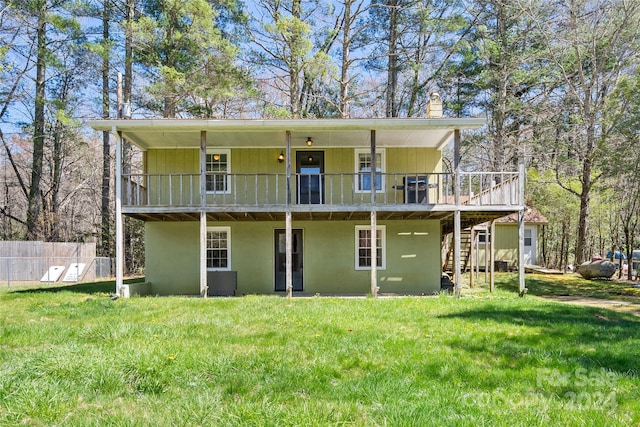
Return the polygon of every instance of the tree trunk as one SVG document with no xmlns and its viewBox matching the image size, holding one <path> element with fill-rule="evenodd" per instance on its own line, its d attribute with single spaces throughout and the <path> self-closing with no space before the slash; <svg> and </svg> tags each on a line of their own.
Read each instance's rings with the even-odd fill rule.
<svg viewBox="0 0 640 427">
<path fill-rule="evenodd" d="M 587 142 L 585 150 L 586 155 L 583 163 L 581 181 L 582 188 L 579 195 L 580 199 L 580 207 L 578 223 L 576 251 L 576 262 L 578 265 L 588 260 L 589 244 L 588 246 L 589 232 L 590 196 L 593 185 L 592 172 L 593 174 L 592 160 L 591 158 L 595 149 L 594 136 L 595 132 L 592 126 L 587 127 Z"/>
<path fill-rule="evenodd" d="M 496 171 L 505 170 L 505 160 L 506 138 L 505 126 L 507 119 L 507 89 L 510 71 L 508 68 L 508 62 L 506 58 L 509 47 L 509 42 L 507 34 L 507 27 L 506 23 L 507 17 L 502 3 L 498 1 L 494 3 L 496 11 L 496 25 L 497 37 L 500 42 L 500 49 L 493 61 L 496 68 L 496 99 L 493 113 L 494 127 L 494 137 L 491 170 Z"/>
<path fill-rule="evenodd" d="M 397 62 L 398 58 L 397 48 L 398 36 L 398 9 L 397 0 L 391 0 L 388 2 L 389 12 L 389 31 L 388 54 L 387 84 L 386 99 L 386 118 L 397 117 L 398 113 L 396 103 L 396 97 L 398 81 L 398 66 Z"/>
<path fill-rule="evenodd" d="M 566 271 L 566 260 L 564 259 L 565 249 L 565 243 L 566 227 L 566 223 L 564 220 L 562 223 L 561 237 L 561 241 L 559 263 L 558 267 L 564 271 Z"/>
<path fill-rule="evenodd" d="M 342 55 L 341 67 L 340 88 L 340 95 L 339 110 L 340 118 L 349 118 L 349 103 L 348 99 L 349 93 L 349 60 L 350 56 L 351 28 L 351 0 L 347 0 L 344 2 L 343 25 L 343 32 Z"/>
<path fill-rule="evenodd" d="M 99 254 L 109 258 L 111 254 L 111 244 L 110 226 L 111 222 L 110 211 L 110 185 L 111 173 L 110 150 L 110 132 L 103 130 L 102 140 L 103 144 L 103 160 L 102 175 L 101 198 L 101 234 Z M 110 64 L 110 50 L 109 43 L 110 35 L 109 20 L 111 13 L 111 0 L 104 0 L 103 7 L 103 42 L 104 46 L 102 70 L 102 116 L 105 120 L 109 118 L 110 94 L 109 80 Z"/>
<path fill-rule="evenodd" d="M 132 81 L 133 77 L 132 73 L 133 63 L 133 36 L 131 26 L 133 24 L 135 15 L 135 0 L 127 0 L 127 12 L 126 19 L 127 23 L 126 27 L 125 38 L 124 79 L 123 86 L 123 103 L 127 111 L 121 112 L 120 117 L 127 117 L 132 106 L 131 102 L 132 96 Z"/>
<path fill-rule="evenodd" d="M 26 219 L 27 233 L 26 238 L 30 240 L 36 240 L 39 236 L 40 198 L 40 187 L 42 175 L 45 138 L 44 130 L 45 124 L 45 104 L 46 100 L 45 85 L 45 78 L 47 47 L 46 32 L 46 0 L 40 0 L 38 3 L 38 14 L 36 38 L 37 42 L 36 75 L 36 84 L 34 118 L 33 149 L 31 180 L 28 197 L 27 220 Z"/>
<path fill-rule="evenodd" d="M 301 93 L 299 80 L 301 72 L 301 63 L 298 50 L 300 34 L 294 29 L 291 41 L 290 50 L 290 66 L 289 83 L 291 111 L 293 117 L 297 118 L 301 117 Z M 301 16 L 301 0 L 293 0 L 292 5 L 292 17 L 297 20 L 300 20 Z"/>
<path fill-rule="evenodd" d="M 60 235 L 57 221 L 60 208 L 60 193 L 63 164 L 63 125 L 58 121 L 55 127 L 54 134 L 52 135 L 53 145 L 53 166 L 51 188 L 51 201 L 48 214 L 50 219 L 47 236 L 45 236 L 47 241 L 56 241 L 60 240 Z"/>
</svg>

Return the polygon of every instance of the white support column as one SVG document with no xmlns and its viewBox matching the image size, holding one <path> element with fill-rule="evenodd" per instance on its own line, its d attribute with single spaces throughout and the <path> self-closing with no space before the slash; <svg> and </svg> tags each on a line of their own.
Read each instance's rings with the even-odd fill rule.
<svg viewBox="0 0 640 427">
<path fill-rule="evenodd" d="M 376 134 L 375 130 L 371 130 L 370 137 L 370 153 L 371 157 L 370 172 L 370 191 L 371 213 L 370 219 L 371 235 L 370 247 L 371 251 L 371 275 L 370 279 L 371 293 L 373 297 L 377 297 L 379 289 L 377 285 L 377 222 L 376 199 L 376 186 L 377 188 L 376 177 L 377 168 L 376 159 Z"/>
<path fill-rule="evenodd" d="M 526 293 L 524 277 L 524 209 L 520 209 L 518 212 L 518 264 L 519 286 L 519 295 L 522 296 Z"/>
<path fill-rule="evenodd" d="M 485 230 L 484 255 L 485 253 L 485 285 L 489 279 L 488 274 L 489 276 L 489 263 L 490 259 L 489 252 L 489 244 L 490 240 L 488 239 L 493 239 L 493 230 L 490 229 L 493 223 L 493 219 Z"/>
<path fill-rule="evenodd" d="M 371 240 L 370 244 L 371 250 L 371 274 L 370 278 L 371 282 L 371 293 L 374 298 L 378 296 L 379 287 L 377 285 L 377 214 L 375 210 L 372 210 L 371 215 L 370 221 L 371 225 Z"/>
<path fill-rule="evenodd" d="M 291 132 L 286 130 L 286 202 L 285 225 L 286 255 L 286 265 L 285 286 L 287 298 L 292 298 L 293 294 L 293 278 L 292 274 L 293 262 L 292 252 L 293 248 L 292 225 L 291 200 Z"/>
<path fill-rule="evenodd" d="M 200 237 L 199 241 L 200 251 L 199 271 L 200 279 L 200 293 L 202 297 L 206 298 L 208 295 L 207 266 L 207 217 L 206 212 L 200 212 Z"/>
<path fill-rule="evenodd" d="M 460 297 L 462 286 L 460 261 L 460 252 L 461 248 L 460 244 L 461 234 L 461 215 L 460 210 L 456 209 L 454 212 L 454 264 L 455 296 Z"/>
<path fill-rule="evenodd" d="M 476 233 L 473 226 L 470 231 L 470 245 L 469 249 L 470 265 L 470 279 L 469 284 L 470 288 L 474 288 L 474 276 L 476 273 L 474 270 L 475 264 L 474 259 L 478 254 L 476 238 Z"/>
<path fill-rule="evenodd" d="M 124 265 L 124 233 L 122 209 L 122 138 L 117 128 L 113 125 L 112 132 L 116 140 L 116 157 L 115 161 L 116 165 L 115 182 L 115 216 L 116 228 L 115 232 L 116 270 L 116 288 L 115 292 L 117 296 L 121 296 L 121 290 L 123 285 Z"/>
<path fill-rule="evenodd" d="M 286 210 L 285 227 L 286 251 L 286 294 L 287 298 L 292 298 L 293 294 L 293 285 L 292 264 L 293 260 L 292 253 L 293 248 L 292 227 L 292 215 L 290 210 Z"/>
<path fill-rule="evenodd" d="M 207 226 L 206 203 L 206 131 L 201 131 L 200 136 L 200 214 L 200 251 L 199 269 L 200 283 L 200 293 L 203 298 L 206 298 L 208 294 L 207 271 L 206 261 L 207 259 Z"/>
<path fill-rule="evenodd" d="M 525 168 L 524 163 L 519 163 L 519 205 L 518 225 L 519 229 L 518 261 L 519 287 L 519 294 L 521 297 L 525 295 L 527 291 L 525 284 L 525 271 L 524 264 L 525 260 L 524 255 L 524 221 L 525 207 L 524 202 L 525 180 Z"/>
<path fill-rule="evenodd" d="M 490 224 L 490 242 L 489 244 L 490 248 L 489 252 L 490 256 L 489 260 L 490 278 L 490 292 L 494 292 L 495 280 L 495 220 L 492 220 Z"/>
<path fill-rule="evenodd" d="M 459 298 L 461 293 L 462 283 L 460 261 L 460 253 L 461 249 L 460 245 L 461 233 L 460 191 L 460 130 L 455 128 L 454 133 L 454 200 L 455 204 L 454 217 L 454 266 L 455 288 L 455 295 Z"/>
</svg>

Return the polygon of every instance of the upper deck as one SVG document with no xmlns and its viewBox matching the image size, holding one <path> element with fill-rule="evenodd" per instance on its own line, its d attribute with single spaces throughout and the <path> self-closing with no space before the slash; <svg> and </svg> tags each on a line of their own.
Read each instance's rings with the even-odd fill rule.
<svg viewBox="0 0 640 427">
<path fill-rule="evenodd" d="M 413 173 L 377 173 L 375 198 L 370 190 L 369 175 L 356 173 L 316 174 L 293 173 L 288 180 L 287 174 L 231 174 L 209 173 L 205 177 L 207 190 L 201 198 L 201 176 L 197 174 L 129 174 L 123 176 L 123 213 L 145 220 L 196 220 L 203 209 L 212 220 L 280 220 L 289 209 L 297 219 L 366 219 L 373 208 L 385 219 L 445 219 L 457 208 L 472 222 L 482 222 L 519 209 L 520 191 L 518 172 L 484 172 L 460 173 L 460 191 L 457 205 L 455 194 L 455 173 Z"/>
<path fill-rule="evenodd" d="M 463 222 L 472 223 L 501 216 L 519 209 L 523 199 L 520 183 L 523 177 L 521 172 L 442 172 L 442 151 L 461 130 L 477 129 L 484 125 L 484 119 L 412 119 L 209 120 L 102 120 L 89 123 L 95 130 L 107 130 L 131 143 L 143 152 L 144 165 L 141 174 L 120 173 L 122 213 L 146 220 L 196 220 L 204 211 L 211 220 L 281 220 L 288 211 L 297 219 L 366 219 L 374 209 L 384 219 L 437 219 L 447 222 L 454 210 L 462 212 Z"/>
</svg>

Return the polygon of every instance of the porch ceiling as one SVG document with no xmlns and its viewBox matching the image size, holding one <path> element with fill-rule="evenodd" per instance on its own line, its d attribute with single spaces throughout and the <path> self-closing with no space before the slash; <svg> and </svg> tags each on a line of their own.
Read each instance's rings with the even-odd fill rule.
<svg viewBox="0 0 640 427">
<path fill-rule="evenodd" d="M 433 119 L 417 118 L 405 119 L 306 119 L 274 120 L 204 120 L 182 119 L 124 120 L 95 120 L 87 123 L 97 131 L 120 131 L 124 137 L 143 150 L 154 148 L 198 148 L 200 144 L 200 131 L 207 131 L 207 145 L 213 147 L 217 146 L 246 148 L 257 147 L 274 147 L 281 148 L 286 145 L 286 132 L 291 131 L 291 142 L 293 147 L 306 147 L 306 141 L 309 136 L 314 140 L 314 148 L 349 147 L 368 147 L 370 143 L 370 130 L 376 130 L 376 146 L 381 147 L 424 147 L 442 149 L 451 139 L 455 130 L 478 129 L 486 123 L 486 119 L 478 118 Z"/>
</svg>

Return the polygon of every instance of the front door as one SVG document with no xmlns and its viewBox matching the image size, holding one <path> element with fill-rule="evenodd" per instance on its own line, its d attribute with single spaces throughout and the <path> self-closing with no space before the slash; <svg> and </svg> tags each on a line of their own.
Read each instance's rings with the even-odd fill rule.
<svg viewBox="0 0 640 427">
<path fill-rule="evenodd" d="M 278 229 L 275 232 L 275 291 L 286 291 L 286 230 Z M 303 236 L 302 229 L 292 229 L 292 273 L 293 291 L 303 291 Z"/>
<path fill-rule="evenodd" d="M 323 177 L 324 169 L 324 152 L 320 151 L 296 151 L 296 171 L 298 175 L 297 186 L 297 204 L 322 204 L 324 201 L 324 181 Z"/>
</svg>

